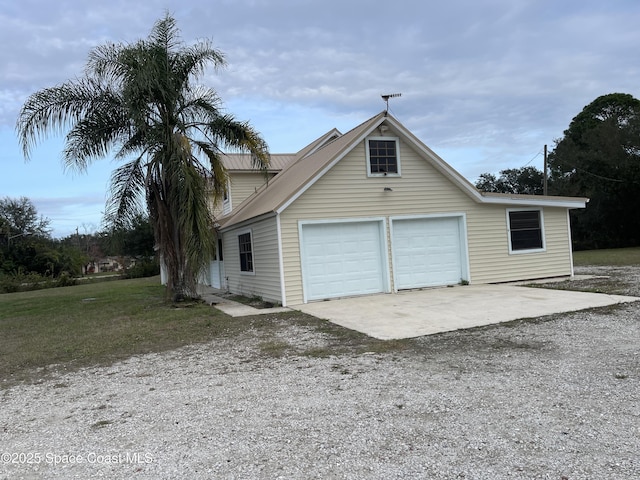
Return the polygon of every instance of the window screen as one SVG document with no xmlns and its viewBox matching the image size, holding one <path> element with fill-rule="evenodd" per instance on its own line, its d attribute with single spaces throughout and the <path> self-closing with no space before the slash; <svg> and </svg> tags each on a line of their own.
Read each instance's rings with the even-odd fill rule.
<svg viewBox="0 0 640 480">
<path fill-rule="evenodd" d="M 511 249 L 515 251 L 518 250 L 543 249 L 543 245 L 542 230 L 540 218 L 540 211 L 510 211 L 509 215 L 510 233 Z"/>
</svg>

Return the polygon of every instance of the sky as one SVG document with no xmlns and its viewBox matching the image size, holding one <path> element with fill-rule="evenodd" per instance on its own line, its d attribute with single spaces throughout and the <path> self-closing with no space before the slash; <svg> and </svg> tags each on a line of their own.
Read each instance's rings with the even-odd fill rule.
<svg viewBox="0 0 640 480">
<path fill-rule="evenodd" d="M 461 174 L 474 183 L 481 173 L 528 166 L 543 168 L 543 148 L 562 136 L 574 116 L 599 96 L 618 92 L 640 97 L 640 3 L 636 0 L 449 0 L 445 2 L 418 0 L 147 0 L 138 3 L 127 0 L 0 0 L 0 198 L 28 197 L 51 223 L 53 237 L 60 238 L 75 233 L 90 233 L 100 230 L 112 170 L 118 165 L 110 157 L 96 162 L 83 174 L 65 170 L 60 162 L 65 134 L 55 134 L 39 143 L 26 163 L 14 128 L 22 103 L 34 92 L 82 76 L 88 54 L 93 47 L 109 42 L 128 43 L 147 37 L 154 23 L 168 12 L 174 17 L 186 45 L 206 38 L 226 55 L 227 68 L 207 71 L 200 83 L 217 90 L 227 111 L 239 120 L 248 121 L 263 135 L 273 153 L 293 153 L 334 127 L 345 132 L 385 109 L 381 94 L 402 93 L 390 101 L 390 113 Z"/>
</svg>

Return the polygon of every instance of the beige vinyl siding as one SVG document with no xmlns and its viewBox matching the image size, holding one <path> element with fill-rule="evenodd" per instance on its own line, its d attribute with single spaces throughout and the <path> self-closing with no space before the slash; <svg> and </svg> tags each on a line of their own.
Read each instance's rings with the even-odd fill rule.
<svg viewBox="0 0 640 480">
<path fill-rule="evenodd" d="M 545 252 L 509 253 L 509 237 L 507 223 L 507 207 L 483 205 L 468 216 L 469 251 L 472 283 L 490 283 L 561 276 L 567 276 L 571 274 L 570 244 L 568 235 L 567 212 L 566 208 L 541 208 L 543 216 L 545 240 Z M 509 208 L 519 210 L 518 206 Z"/>
<path fill-rule="evenodd" d="M 266 300 L 278 303 L 282 302 L 280 286 L 280 275 L 278 255 L 276 217 L 271 217 L 254 223 L 249 227 L 244 227 L 225 232 L 223 236 L 223 241 L 225 272 L 228 279 L 227 287 L 231 292 L 249 296 L 257 295 Z M 240 271 L 240 262 L 238 242 L 238 235 L 251 230 L 252 239 L 253 275 Z"/>
<path fill-rule="evenodd" d="M 251 195 L 264 184 L 266 180 L 263 173 L 257 171 L 255 172 L 234 172 L 231 176 L 231 192 L 232 208 L 235 209 L 247 198 Z M 269 174 L 270 178 L 275 174 Z"/>
<path fill-rule="evenodd" d="M 230 178 L 230 194 L 232 211 L 238 208 L 243 201 L 251 195 L 255 193 L 256 189 L 260 188 L 266 181 L 264 174 L 258 171 L 253 172 L 229 172 Z M 223 215 L 223 203 L 221 199 L 213 209 L 215 218 L 221 218 Z M 269 177 L 272 178 L 275 174 L 270 172 Z"/>
<path fill-rule="evenodd" d="M 477 204 L 421 157 L 402 140 L 400 146 L 401 177 L 367 177 L 365 143 L 363 141 L 282 213 L 281 221 L 287 303 L 291 305 L 302 303 L 303 299 L 298 232 L 298 220 L 302 220 L 357 217 L 357 218 L 462 212 L 474 208 Z M 384 191 L 384 187 L 391 187 L 392 191 Z M 389 265 L 391 266 L 389 249 Z"/>
<path fill-rule="evenodd" d="M 298 228 L 298 221 L 319 219 L 385 217 L 387 230 L 389 226 L 388 217 L 393 216 L 453 213 L 466 213 L 470 279 L 472 283 L 484 283 L 567 275 L 571 274 L 566 208 L 547 208 L 543 210 L 547 252 L 509 255 L 505 205 L 497 206 L 477 203 L 424 159 L 405 142 L 400 141 L 400 177 L 368 177 L 364 141 L 358 145 L 336 165 L 281 213 L 282 244 L 284 255 L 284 275 L 288 305 L 303 303 L 302 280 Z M 392 269 L 390 241 L 388 242 L 389 268 Z M 387 186 L 393 191 L 383 191 Z M 391 282 L 393 275 L 389 272 Z"/>
</svg>

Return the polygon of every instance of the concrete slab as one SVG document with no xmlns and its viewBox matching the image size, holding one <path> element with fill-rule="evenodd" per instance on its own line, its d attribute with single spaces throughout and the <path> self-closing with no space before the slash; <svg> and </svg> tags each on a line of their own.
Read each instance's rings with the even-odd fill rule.
<svg viewBox="0 0 640 480">
<path fill-rule="evenodd" d="M 227 299 L 219 295 L 220 291 L 211 287 L 200 285 L 198 291 L 204 301 L 210 305 L 233 317 L 240 317 L 256 315 L 263 315 L 275 313 L 288 312 L 292 309 L 285 307 L 263 308 L 257 308 Z"/>
<path fill-rule="evenodd" d="M 468 285 L 406 292 L 340 299 L 292 306 L 297 310 L 380 339 L 398 339 L 415 337 L 521 319 L 640 300 L 638 297 L 632 297 L 509 285 Z"/>
<path fill-rule="evenodd" d="M 222 302 L 224 303 L 215 304 L 214 307 L 233 317 L 240 317 L 256 315 L 262 315 L 285 312 L 290 312 L 292 309 L 285 307 L 261 308 L 256 308 L 236 302 Z"/>
</svg>

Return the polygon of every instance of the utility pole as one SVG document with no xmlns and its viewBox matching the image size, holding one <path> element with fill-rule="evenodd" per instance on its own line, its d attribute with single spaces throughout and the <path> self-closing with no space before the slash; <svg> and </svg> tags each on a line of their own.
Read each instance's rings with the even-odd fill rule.
<svg viewBox="0 0 640 480">
<path fill-rule="evenodd" d="M 544 174 L 543 179 L 543 195 L 547 195 L 548 193 L 547 174 L 548 170 L 547 165 L 547 146 L 545 143 L 544 148 L 544 166 L 543 170 Z"/>
</svg>

